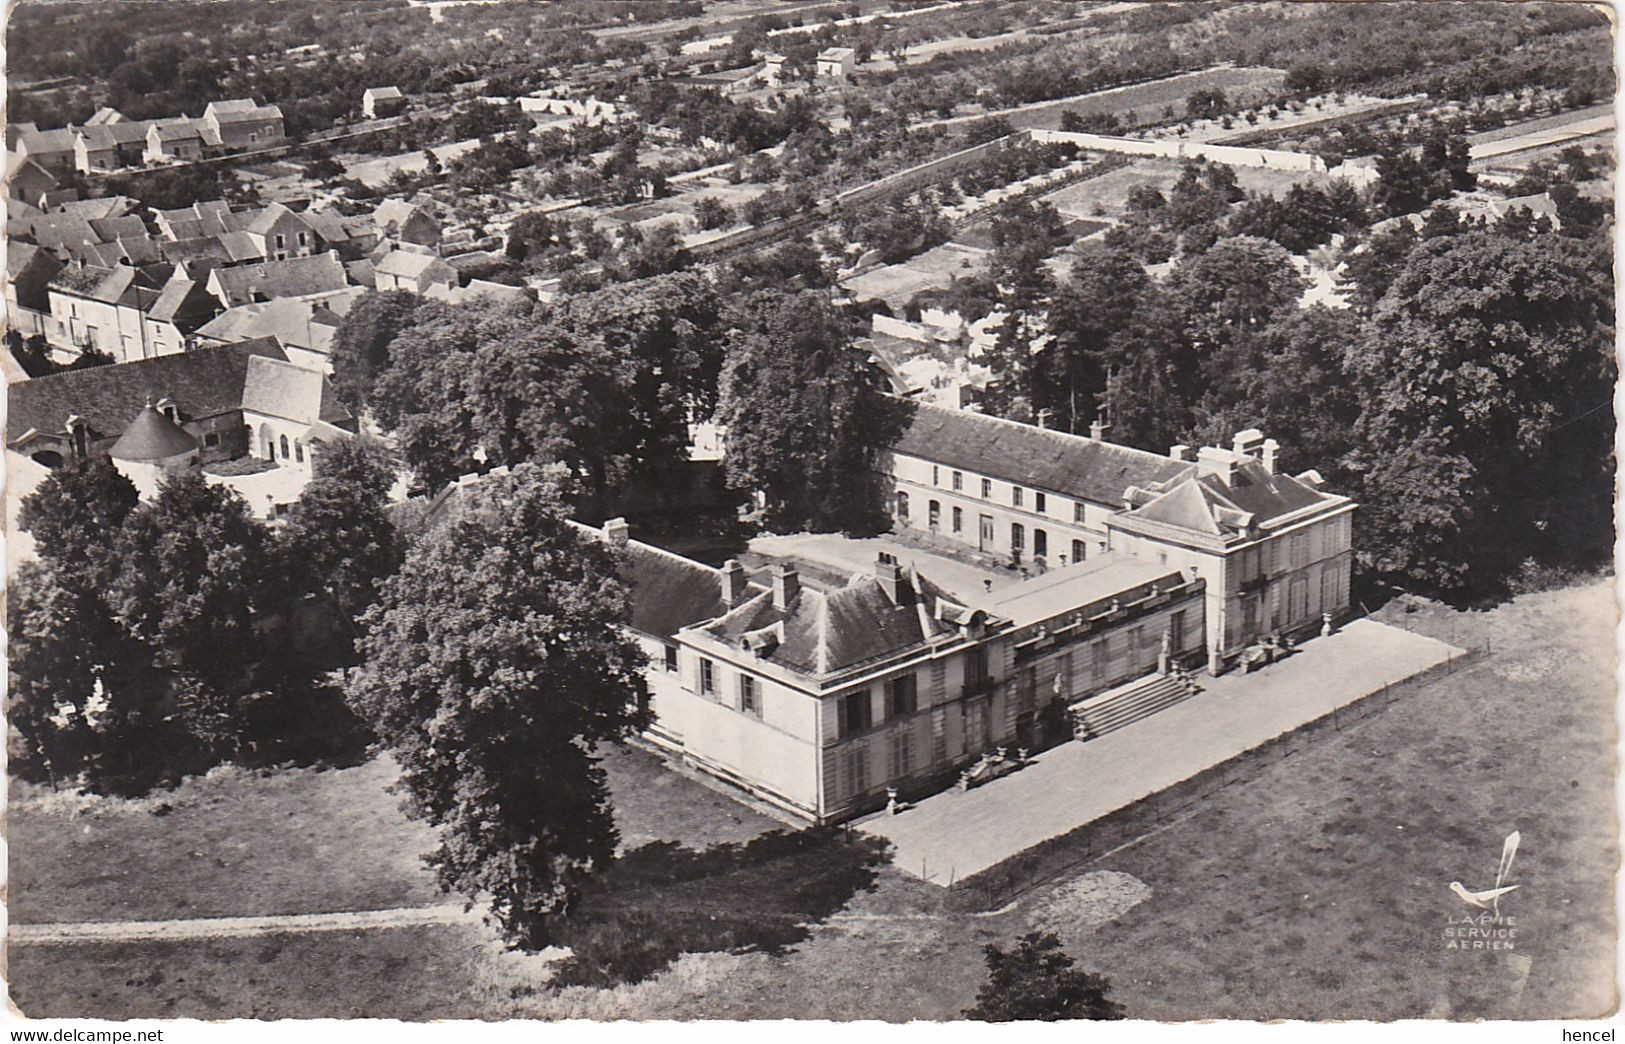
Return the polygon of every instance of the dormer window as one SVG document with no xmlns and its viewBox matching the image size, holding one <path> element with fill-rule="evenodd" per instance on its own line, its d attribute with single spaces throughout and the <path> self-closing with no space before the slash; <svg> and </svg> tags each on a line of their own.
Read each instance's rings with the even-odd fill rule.
<svg viewBox="0 0 1625 1044">
<path fill-rule="evenodd" d="M 155 408 L 172 422 L 178 425 L 182 423 L 177 404 L 171 399 L 166 397 L 157 402 Z"/>
<path fill-rule="evenodd" d="M 65 427 L 69 434 L 72 445 L 74 456 L 80 460 L 88 459 L 88 423 L 76 415 L 71 415 L 68 419 Z"/>
</svg>

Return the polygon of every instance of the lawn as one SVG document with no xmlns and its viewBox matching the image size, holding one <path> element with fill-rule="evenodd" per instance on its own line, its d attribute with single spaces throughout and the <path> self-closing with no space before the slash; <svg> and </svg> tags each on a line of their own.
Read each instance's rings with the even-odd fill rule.
<svg viewBox="0 0 1625 1044">
<path fill-rule="evenodd" d="M 348 769 L 291 769 L 262 774 L 227 767 L 137 801 L 53 794 L 48 788 L 12 782 L 9 816 L 11 918 L 19 923 L 155 919 L 379 909 L 444 902 L 417 856 L 433 847 L 432 832 L 406 819 L 386 789 L 395 776 L 392 762 L 382 759 Z"/>
<path fill-rule="evenodd" d="M 880 869 L 821 845 L 790 851 L 756 839 L 777 825 L 633 752 L 611 767 L 627 851 L 665 858 L 650 840 L 680 840 L 691 853 L 633 868 L 624 904 L 611 891 L 597 908 L 624 943 L 639 908 L 693 951 L 633 985 L 549 987 L 547 962 L 504 953 L 482 928 L 443 927 L 179 944 L 12 947 L 13 993 L 25 1013 L 102 1015 L 476 1017 L 944 1019 L 961 1011 L 983 978 L 980 946 L 1038 927 L 1057 930 L 1083 967 L 1104 972 L 1131 1016 L 1167 1020 L 1203 1018 L 1571 1017 L 1602 1014 L 1614 1006 L 1614 762 L 1612 586 L 1597 583 L 1470 614 L 1390 603 L 1379 617 L 1465 646 L 1491 641 L 1493 654 L 1211 796 L 1195 813 L 1130 846 L 1087 863 L 993 917 L 947 911 L 941 889 Z M 303 908 L 366 897 L 393 905 L 434 899 L 427 877 L 413 865 L 418 838 L 381 791 L 388 777 L 377 762 L 360 770 L 200 781 L 201 792 L 160 818 L 138 809 L 76 813 L 67 801 L 27 793 L 13 810 L 14 898 L 27 921 L 63 902 L 62 919 L 174 911 L 176 902 L 146 901 L 189 883 L 219 906 L 237 885 L 235 912 Z M 1503 912 L 1517 918 L 1517 950 L 1532 960 L 1521 998 L 1506 954 L 1446 950 L 1447 919 L 1466 910 L 1445 888 L 1451 880 L 1488 888 L 1504 834 L 1518 828 L 1524 838 Z M 161 859 L 164 846 L 203 853 L 180 868 Z M 215 858 L 246 844 L 273 859 Z M 106 844 L 81 844 L 72 835 L 88 822 Z M 842 879 L 813 872 L 826 857 Z"/>
<path fill-rule="evenodd" d="M 1068 218 L 1093 219 L 1102 215 L 1121 216 L 1130 193 L 1138 187 L 1148 186 L 1166 194 L 1179 178 L 1182 167 L 1179 161 L 1168 159 L 1136 159 L 1128 164 L 1096 177 L 1077 182 L 1041 197 L 1043 201 L 1052 203 Z"/>
</svg>

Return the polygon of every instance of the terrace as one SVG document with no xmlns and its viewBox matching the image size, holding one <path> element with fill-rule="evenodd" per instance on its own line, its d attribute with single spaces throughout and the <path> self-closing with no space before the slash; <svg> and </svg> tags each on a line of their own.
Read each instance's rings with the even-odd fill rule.
<svg viewBox="0 0 1625 1044">
<path fill-rule="evenodd" d="M 1021 772 L 967 792 L 941 792 L 896 815 L 879 814 L 861 822 L 861 830 L 892 842 L 896 867 L 942 887 L 990 868 L 1043 841 L 1069 833 L 1339 710 L 1369 695 L 1464 654 L 1461 650 L 1440 641 L 1362 618 L 1331 635 L 1310 641 L 1295 655 L 1260 672 L 1200 679 L 1201 693 L 1134 724 L 1086 742 L 1070 742 L 1036 756 Z"/>
</svg>

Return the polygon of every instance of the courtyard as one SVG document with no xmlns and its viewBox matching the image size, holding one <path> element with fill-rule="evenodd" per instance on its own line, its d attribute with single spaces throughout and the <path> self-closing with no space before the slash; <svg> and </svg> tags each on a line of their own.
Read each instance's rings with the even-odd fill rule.
<svg viewBox="0 0 1625 1044">
<path fill-rule="evenodd" d="M 1085 742 L 1070 741 L 1037 756 L 1022 770 L 963 793 L 950 789 L 895 815 L 878 814 L 863 821 L 862 830 L 892 842 L 896 867 L 941 886 L 981 872 L 1045 840 L 1073 831 L 1407 678 L 1461 655 L 1463 651 L 1441 641 L 1363 618 L 1331 635 L 1309 641 L 1293 656 L 1250 675 L 1234 671 L 1216 678 L 1199 676 L 1200 693 L 1141 721 Z"/>
</svg>

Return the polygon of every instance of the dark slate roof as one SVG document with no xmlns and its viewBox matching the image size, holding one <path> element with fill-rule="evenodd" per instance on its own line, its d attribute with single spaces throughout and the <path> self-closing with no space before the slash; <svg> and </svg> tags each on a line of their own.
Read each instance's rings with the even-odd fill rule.
<svg viewBox="0 0 1625 1044">
<path fill-rule="evenodd" d="M 76 414 L 88 422 L 92 439 L 107 438 L 122 432 L 145 403 L 169 397 L 179 407 L 183 420 L 220 415 L 240 408 L 249 359 L 256 356 L 287 360 L 275 338 L 264 338 L 125 363 L 51 374 L 9 387 L 5 437 L 9 445 L 31 429 L 62 434 L 68 417 Z"/>
<path fill-rule="evenodd" d="M 343 264 L 332 254 L 322 253 L 305 257 L 216 269 L 212 275 L 231 305 L 243 304 L 253 300 L 300 296 L 341 289 L 349 284 Z"/>
<path fill-rule="evenodd" d="M 804 585 L 786 610 L 775 608 L 771 592 L 757 596 L 704 628 L 705 632 L 730 644 L 740 644 L 747 634 L 774 628 L 782 632 L 776 644 L 758 650 L 759 657 L 804 674 L 823 676 L 883 661 L 924 647 L 932 640 L 957 635 L 958 626 L 940 617 L 940 606 L 964 607 L 955 598 L 908 567 L 900 580 L 900 597 L 895 603 L 875 577 L 856 578 L 851 585 L 828 593 Z"/>
<path fill-rule="evenodd" d="M 45 256 L 39 246 L 16 240 L 9 240 L 6 245 L 7 276 L 14 279 L 19 275 L 38 257 Z"/>
<path fill-rule="evenodd" d="M 717 617 L 729 610 L 722 596 L 721 575 L 718 570 L 641 542 L 628 541 L 621 576 L 632 594 L 632 629 L 664 640 L 672 637 L 679 629 Z"/>
<path fill-rule="evenodd" d="M 1238 468 L 1233 482 L 1227 485 L 1211 475 L 1200 480 L 1209 495 L 1239 510 L 1253 514 L 1260 524 L 1329 499 L 1327 495 L 1311 488 L 1290 475 L 1268 473 L 1260 463 L 1250 461 Z"/>
<path fill-rule="evenodd" d="M 86 295 L 93 295 L 115 275 L 114 268 L 91 265 L 71 265 L 64 268 L 51 282 L 51 287 L 65 292 Z"/>
<path fill-rule="evenodd" d="M 892 446 L 894 452 L 922 458 L 945 466 L 984 474 L 1017 484 L 1097 503 L 1119 505 L 1128 486 L 1166 482 L 1193 471 L 1193 466 L 1159 454 L 963 410 L 956 410 L 915 402 L 913 415 L 901 437 Z"/>
<path fill-rule="evenodd" d="M 156 121 L 147 120 L 123 121 L 83 127 L 79 133 L 84 136 L 88 149 L 101 150 L 115 148 L 118 144 L 129 145 L 145 141 L 150 127 L 156 125 Z"/>
<path fill-rule="evenodd" d="M 1214 475 L 1184 477 L 1174 483 L 1133 490 L 1129 500 L 1137 506 L 1119 518 L 1129 524 L 1145 521 L 1171 527 L 1222 542 L 1246 536 L 1257 527 L 1305 508 L 1340 502 L 1342 498 L 1321 492 L 1288 474 L 1271 474 L 1256 459 L 1239 463 L 1230 483 Z"/>
<path fill-rule="evenodd" d="M 120 460 L 140 462 L 159 461 L 197 450 L 197 441 L 149 403 L 140 412 L 110 449 L 110 456 Z"/>
<path fill-rule="evenodd" d="M 146 238 L 147 229 L 139 217 L 132 215 L 125 216 L 89 219 L 90 226 L 103 241 L 110 241 L 123 238 Z"/>
<path fill-rule="evenodd" d="M 177 240 L 166 241 L 161 244 L 161 251 L 164 259 L 171 262 L 183 263 L 207 260 L 229 263 L 233 260 L 231 253 L 219 236 L 210 236 L 206 235 Z"/>
</svg>

